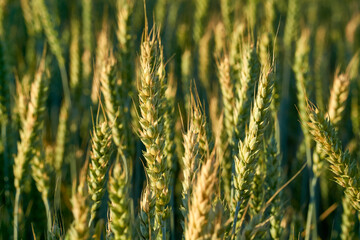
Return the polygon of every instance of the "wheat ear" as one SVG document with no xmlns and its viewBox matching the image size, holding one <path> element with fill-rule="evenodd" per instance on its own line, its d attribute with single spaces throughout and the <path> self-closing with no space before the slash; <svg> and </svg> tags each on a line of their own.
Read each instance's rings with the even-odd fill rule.
<svg viewBox="0 0 360 240">
<path fill-rule="evenodd" d="M 236 96 L 234 114 L 234 120 L 235 124 L 234 133 L 234 141 L 233 143 L 235 147 L 234 151 L 237 152 L 237 143 L 243 140 L 245 136 L 245 126 L 247 125 L 251 110 L 250 110 L 255 90 L 254 92 L 255 84 L 258 82 L 260 74 L 260 65 L 255 47 L 251 47 L 246 45 L 243 50 L 244 51 L 242 56 L 240 76 L 240 87 L 236 91 Z"/>
<path fill-rule="evenodd" d="M 42 116 L 45 109 L 45 104 L 47 97 L 48 86 L 49 82 L 47 78 L 43 76 L 45 69 L 45 57 L 43 56 L 38 69 L 35 75 L 35 78 L 31 88 L 30 101 L 27 112 L 27 116 L 23 124 L 23 128 L 20 133 L 20 142 L 18 142 L 18 152 L 14 160 L 14 183 L 16 191 L 14 211 L 14 239 L 17 239 L 18 235 L 18 225 L 19 203 L 22 183 L 26 169 L 28 169 L 29 164 L 34 155 L 34 148 L 38 143 L 43 120 Z"/>
<path fill-rule="evenodd" d="M 282 172 L 281 165 L 281 161 L 280 154 L 278 149 L 276 140 L 274 135 L 272 135 L 266 149 L 266 176 L 265 180 L 266 186 L 266 201 L 270 199 L 276 192 L 281 186 L 282 181 L 281 170 Z M 271 217 L 270 222 L 270 234 L 273 239 L 280 239 L 282 232 L 281 222 L 282 214 L 281 198 L 278 195 L 273 201 L 271 205 L 270 214 Z"/>
<path fill-rule="evenodd" d="M 248 203 L 251 192 L 251 187 L 255 171 L 258 161 L 258 157 L 263 133 L 269 117 L 269 108 L 272 98 L 273 82 L 274 80 L 270 72 L 262 72 L 261 75 L 256 98 L 254 104 L 254 106 L 251 112 L 249 127 L 244 140 L 239 142 L 239 152 L 235 159 L 235 165 L 234 186 L 235 190 L 234 201 L 235 207 L 237 204 L 239 209 L 238 214 L 242 216 Z M 235 208 L 232 209 L 235 213 Z"/>
<path fill-rule="evenodd" d="M 209 214 L 211 210 L 211 205 L 217 181 L 217 177 L 218 173 L 219 163 L 213 155 L 204 162 L 197 177 L 196 183 L 193 188 L 191 195 L 191 201 L 189 206 L 188 219 L 185 223 L 185 230 L 184 235 L 186 240 L 195 239 L 202 239 L 209 229 L 207 227 L 211 222 L 209 218 Z"/>
<path fill-rule="evenodd" d="M 115 240 L 126 239 L 131 239 L 132 235 L 131 219 L 130 210 L 130 204 L 129 193 L 130 185 L 129 180 L 126 169 L 122 167 L 120 161 L 115 161 L 114 166 L 109 175 L 108 189 L 109 195 L 110 220 L 111 230 Z"/>
<path fill-rule="evenodd" d="M 167 234 L 165 230 L 166 226 L 165 221 L 169 215 L 169 211 L 168 204 L 170 200 L 169 184 L 170 178 L 170 170 L 168 167 L 166 157 L 164 153 L 165 143 L 164 120 L 162 116 L 165 111 L 165 96 L 164 75 L 162 67 L 161 47 L 157 33 L 152 31 L 149 35 L 146 27 L 141 44 L 140 67 L 140 75 L 141 83 L 139 87 L 139 93 L 140 111 L 141 115 L 139 121 L 141 126 L 140 133 L 140 137 L 147 150 L 143 154 L 146 161 L 146 171 L 149 178 L 150 189 L 156 200 L 155 219 L 156 217 L 155 229 L 160 228 L 163 234 Z"/>
<path fill-rule="evenodd" d="M 328 112 L 329 119 L 335 129 L 338 129 L 340 123 L 343 116 L 346 105 L 346 103 L 349 93 L 350 81 L 349 77 L 345 74 L 336 74 L 331 92 L 329 103 Z M 319 177 L 323 171 L 324 167 L 324 163 L 322 160 L 326 157 L 322 154 L 320 145 L 316 144 L 316 150 L 313 155 L 313 169 L 315 176 Z"/>
<path fill-rule="evenodd" d="M 96 125 L 95 129 L 93 131 L 92 138 L 91 142 L 92 142 L 91 152 L 90 154 L 91 160 L 89 164 L 89 169 L 87 179 L 88 191 L 91 197 L 92 203 L 90 215 L 89 227 L 91 225 L 96 215 L 96 212 L 100 205 L 102 197 L 105 191 L 104 185 L 105 183 L 105 176 L 107 172 L 109 165 L 109 161 L 111 153 L 111 133 L 109 128 L 106 122 L 103 122 Z"/>
<path fill-rule="evenodd" d="M 331 171 L 335 174 L 335 179 L 338 184 L 344 188 L 345 195 L 349 198 L 349 200 L 356 210 L 360 211 L 360 187 L 357 181 L 354 180 L 358 178 L 357 168 L 355 161 L 351 161 L 350 155 L 347 151 L 343 152 L 341 142 L 334 127 L 332 125 L 329 120 L 325 118 L 323 114 L 314 106 L 308 106 L 308 110 L 309 122 L 306 123 L 313 138 L 320 146 L 321 150 L 326 156 L 326 160 L 330 163 L 330 167 Z"/>
<path fill-rule="evenodd" d="M 198 136 L 196 133 L 194 126 L 192 122 L 190 122 L 187 132 L 183 134 L 183 138 L 184 154 L 182 159 L 183 163 L 183 167 L 182 196 L 182 203 L 181 210 L 186 222 L 189 219 L 187 219 L 189 208 L 189 200 L 190 202 L 189 195 L 190 197 L 193 189 L 192 184 L 194 180 L 195 172 L 199 165 L 199 149 Z"/>
</svg>

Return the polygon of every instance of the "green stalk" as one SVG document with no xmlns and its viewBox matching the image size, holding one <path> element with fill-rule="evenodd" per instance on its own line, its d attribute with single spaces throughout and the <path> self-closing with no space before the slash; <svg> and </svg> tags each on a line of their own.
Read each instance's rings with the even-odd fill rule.
<svg viewBox="0 0 360 240">
<path fill-rule="evenodd" d="M 49 201 L 47 197 L 43 196 L 42 195 L 42 199 L 45 206 L 47 219 L 47 239 L 49 240 L 51 239 L 52 227 L 52 218 L 50 208 Z"/>
<path fill-rule="evenodd" d="M 13 214 L 14 221 L 13 230 L 14 240 L 17 240 L 18 238 L 18 226 L 19 222 L 18 217 L 19 207 L 19 203 L 21 191 L 20 188 L 16 188 L 15 202 L 14 205 L 14 216 Z"/>
</svg>

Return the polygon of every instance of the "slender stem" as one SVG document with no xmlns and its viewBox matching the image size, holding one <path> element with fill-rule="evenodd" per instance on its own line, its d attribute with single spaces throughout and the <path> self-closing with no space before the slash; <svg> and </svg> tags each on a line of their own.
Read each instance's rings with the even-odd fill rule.
<svg viewBox="0 0 360 240">
<path fill-rule="evenodd" d="M 69 107 L 70 110 L 71 103 L 70 90 L 68 82 L 67 74 L 65 65 L 59 62 L 60 71 L 61 77 L 63 88 L 65 98 L 65 102 L 66 100 Z"/>
<path fill-rule="evenodd" d="M 309 173 L 309 180 L 310 196 L 310 200 L 308 210 L 307 220 L 306 227 L 306 233 L 305 240 L 309 240 L 310 238 L 310 232 L 312 235 L 312 239 L 317 239 L 317 229 L 316 210 L 315 191 L 317 180 L 312 171 L 311 147 L 310 141 L 307 137 L 306 142 L 306 154 L 307 162 Z"/>
<path fill-rule="evenodd" d="M 4 185 L 6 200 L 6 206 L 9 206 L 10 187 L 9 184 L 9 173 L 8 175 L 9 169 L 9 163 L 7 151 L 7 130 L 6 123 L 7 122 L 3 121 L 1 123 L 1 139 L 3 146 L 3 159 L 4 167 L 3 171 L 4 175 Z"/>
<path fill-rule="evenodd" d="M 48 231 L 47 235 L 47 239 L 51 240 L 49 239 L 51 239 L 50 233 L 53 231 L 51 231 L 52 227 L 52 218 L 50 208 L 49 202 L 47 196 L 42 196 L 42 199 L 45 206 L 47 219 L 47 231 Z"/>
<path fill-rule="evenodd" d="M 14 233 L 14 240 L 17 240 L 18 238 L 18 226 L 19 218 L 18 220 L 19 214 L 19 206 L 20 194 L 21 192 L 20 188 L 17 188 L 16 191 L 15 199 L 14 212 L 14 225 L 13 229 Z"/>
</svg>

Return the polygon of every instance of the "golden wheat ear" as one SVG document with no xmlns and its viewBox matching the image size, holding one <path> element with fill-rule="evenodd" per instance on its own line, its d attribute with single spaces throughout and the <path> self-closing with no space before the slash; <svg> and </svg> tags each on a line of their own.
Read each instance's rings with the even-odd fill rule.
<svg viewBox="0 0 360 240">
<path fill-rule="evenodd" d="M 212 201 L 214 197 L 216 190 L 216 185 L 218 181 L 218 176 L 219 162 L 216 158 L 213 152 L 204 162 L 201 167 L 197 175 L 196 183 L 193 187 L 190 199 L 188 215 L 185 221 L 185 230 L 184 235 L 186 240 L 198 239 L 209 234 L 209 224 L 212 224 L 213 219 L 209 218 L 212 206 Z"/>
<path fill-rule="evenodd" d="M 155 224 L 152 229 L 159 232 L 162 236 L 166 235 L 167 229 L 166 223 L 169 216 L 170 210 L 168 204 L 170 200 L 170 196 L 169 186 L 171 178 L 170 174 L 171 170 L 169 167 L 165 153 L 166 140 L 165 123 L 164 115 L 166 111 L 166 101 L 165 92 L 167 87 L 166 83 L 162 52 L 162 47 L 159 38 L 159 33 L 154 27 L 149 34 L 146 28 L 143 34 L 141 45 L 140 64 L 140 85 L 138 90 L 139 94 L 140 114 L 139 122 L 141 127 L 139 133 L 141 141 L 145 146 L 146 150 L 143 154 L 146 162 L 145 170 L 148 178 L 151 192 L 154 196 L 155 202 Z"/>
</svg>

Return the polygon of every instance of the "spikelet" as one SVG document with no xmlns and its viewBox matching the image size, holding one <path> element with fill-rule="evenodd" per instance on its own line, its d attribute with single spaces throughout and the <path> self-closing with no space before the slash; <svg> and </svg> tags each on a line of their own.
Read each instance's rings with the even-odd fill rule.
<svg viewBox="0 0 360 240">
<path fill-rule="evenodd" d="M 209 229 L 208 227 L 211 223 L 211 219 L 209 219 L 209 214 L 211 211 L 211 205 L 217 182 L 218 181 L 217 176 L 218 172 L 219 164 L 218 160 L 212 154 L 203 164 L 198 174 L 197 178 L 196 183 L 193 188 L 191 195 L 191 201 L 189 207 L 188 218 L 187 216 L 188 221 L 185 222 L 185 230 L 184 235 L 186 240 L 199 239 L 204 239 L 204 235 L 208 234 Z"/>
<path fill-rule="evenodd" d="M 96 215 L 96 212 L 100 205 L 102 197 L 105 191 L 104 185 L 105 183 L 105 176 L 107 171 L 109 167 L 109 161 L 111 153 L 111 133 L 109 128 L 106 122 L 102 122 L 97 125 L 93 131 L 92 138 L 92 146 L 90 155 L 91 159 L 89 165 L 89 169 L 87 177 L 88 191 L 92 201 L 91 212 L 89 225 L 90 227 Z"/>
<path fill-rule="evenodd" d="M 235 167 L 234 184 L 235 190 L 233 211 L 235 212 L 236 205 L 240 205 L 239 215 L 242 216 L 250 198 L 251 191 L 250 191 L 255 171 L 258 161 L 258 157 L 260 149 L 260 144 L 262 141 L 262 136 L 268 121 L 269 121 L 269 107 L 272 99 L 273 79 L 270 72 L 266 72 L 262 71 L 260 79 L 260 83 L 258 89 L 257 94 L 252 111 L 251 111 L 249 127 L 244 140 L 239 142 L 239 152 L 235 159 Z"/>
<path fill-rule="evenodd" d="M 143 190 L 140 202 L 139 221 L 139 235 L 140 239 L 146 240 L 147 239 L 156 239 L 157 233 L 158 235 L 158 230 L 153 230 L 151 226 L 153 225 L 153 218 L 150 216 L 153 216 L 154 212 L 154 208 L 155 200 L 151 195 L 150 188 L 148 184 Z"/>
<path fill-rule="evenodd" d="M 128 177 L 126 173 L 126 169 L 122 168 L 122 167 L 119 161 L 116 161 L 112 170 L 109 175 L 108 190 L 109 194 L 110 222 L 110 227 L 112 235 L 114 240 L 127 239 L 131 239 L 132 234 L 131 217 L 130 212 L 129 187 L 130 185 Z"/>
</svg>

